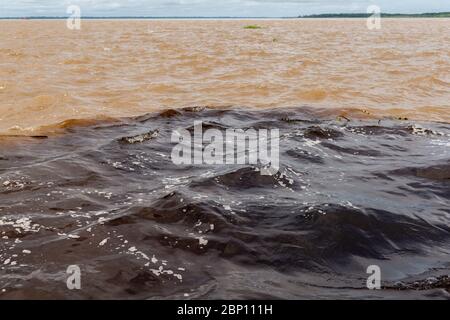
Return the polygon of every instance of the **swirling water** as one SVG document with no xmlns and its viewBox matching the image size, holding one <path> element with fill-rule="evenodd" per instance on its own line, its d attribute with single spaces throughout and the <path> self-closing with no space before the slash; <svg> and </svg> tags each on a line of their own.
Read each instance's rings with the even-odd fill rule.
<svg viewBox="0 0 450 320">
<path fill-rule="evenodd" d="M 316 20 L 106 21 L 84 21 L 80 31 L 67 30 L 64 20 L 0 21 L 0 298 L 135 298 L 139 299 L 254 298 L 449 298 L 450 138 L 449 118 L 450 84 L 450 24 L 448 19 L 383 19 L 381 31 L 368 30 L 364 19 L 340 20 Z M 175 166 L 171 160 L 171 133 L 179 127 L 190 129 L 196 120 L 202 120 L 209 128 L 280 128 L 280 172 L 273 176 L 264 176 L 252 165 L 207 165 Z M 378 265 L 382 271 L 382 290 L 370 291 L 366 289 L 367 266 Z M 68 265 L 80 266 L 82 290 L 68 291 L 66 283 Z M 259 24 L 262 29 L 246 30 L 245 24 Z"/>
<path fill-rule="evenodd" d="M 239 108 L 201 108 L 197 107 L 154 112 L 144 116 L 65 127 L 64 134 L 29 137 L 3 137 L 0 158 L 0 298 L 126 298 L 148 299 L 245 298 L 449 298 L 450 238 L 450 127 L 445 123 L 387 119 L 365 120 L 338 118 L 318 112 L 316 108 L 279 108 L 262 110 Z M 272 176 L 262 176 L 254 165 L 175 165 L 171 160 L 171 133 L 178 128 L 191 128 L 194 122 L 200 120 L 210 128 L 280 128 L 280 171 Z M 82 272 L 82 290 L 69 291 L 65 286 L 66 270 L 69 265 L 78 265 Z M 382 290 L 369 291 L 366 287 L 368 265 L 379 265 L 382 271 Z"/>
</svg>

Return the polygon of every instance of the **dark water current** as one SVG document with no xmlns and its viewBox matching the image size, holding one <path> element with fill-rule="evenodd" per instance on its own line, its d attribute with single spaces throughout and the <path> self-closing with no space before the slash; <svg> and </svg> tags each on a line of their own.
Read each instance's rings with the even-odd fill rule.
<svg viewBox="0 0 450 320">
<path fill-rule="evenodd" d="M 259 298 L 291 299 L 306 298 L 450 298 L 450 125 L 441 123 L 423 123 L 395 120 L 358 120 L 319 116 L 307 108 L 267 110 L 188 108 L 106 123 L 100 123 L 66 128 L 64 134 L 47 137 L 2 137 L 0 153 L 0 298 L 128 298 L 132 299 Z M 263 176 L 253 165 L 174 165 L 171 160 L 171 133 L 177 128 L 192 128 L 194 121 L 201 121 L 208 128 L 223 130 L 227 128 L 280 128 L 280 170 L 275 176 Z M 368 265 L 378 265 L 382 272 L 382 290 L 370 291 L 366 287 Z M 66 270 L 69 265 L 80 266 L 82 290 L 69 291 L 66 286 Z"/>
</svg>

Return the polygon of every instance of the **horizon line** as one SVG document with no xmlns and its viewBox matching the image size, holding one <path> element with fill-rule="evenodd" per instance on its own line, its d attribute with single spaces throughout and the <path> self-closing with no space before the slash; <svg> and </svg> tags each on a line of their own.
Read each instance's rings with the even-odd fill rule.
<svg viewBox="0 0 450 320">
<path fill-rule="evenodd" d="M 345 16 L 370 15 L 370 13 L 356 12 L 351 13 L 325 13 L 290 16 L 89 16 L 81 17 L 81 19 L 283 19 L 306 18 L 310 17 L 333 16 Z M 0 16 L 0 19 L 66 19 L 71 17 L 69 16 L 38 16 Z M 381 12 L 381 15 L 385 14 L 390 15 L 418 16 L 423 15 L 427 15 L 450 14 L 450 11 L 438 11 L 436 12 L 411 13 Z"/>
</svg>

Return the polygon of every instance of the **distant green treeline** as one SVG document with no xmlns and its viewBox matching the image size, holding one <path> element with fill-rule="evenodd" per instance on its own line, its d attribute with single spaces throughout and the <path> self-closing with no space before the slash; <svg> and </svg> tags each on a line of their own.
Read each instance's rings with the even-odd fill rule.
<svg viewBox="0 0 450 320">
<path fill-rule="evenodd" d="M 411 14 L 407 14 L 385 13 L 381 13 L 381 17 L 394 18 L 450 18 L 450 12 L 441 12 L 437 13 L 433 13 Z M 311 15 L 299 16 L 299 18 L 366 18 L 371 16 L 374 14 L 362 13 L 343 13 L 341 14 L 319 14 Z"/>
<path fill-rule="evenodd" d="M 179 16 L 156 17 L 146 16 L 118 16 L 112 17 L 90 16 L 86 16 L 82 19 L 159 19 L 210 19 L 251 19 L 255 18 L 264 19 L 272 19 L 269 17 L 255 17 L 247 16 L 237 17 L 219 16 L 215 17 L 199 16 L 198 17 L 192 16 L 181 17 Z M 326 14 L 301 15 L 297 17 L 279 17 L 284 19 L 303 18 L 366 18 L 372 16 L 372 14 L 364 13 L 330 13 Z M 441 12 L 437 13 L 406 14 L 388 13 L 381 13 L 381 17 L 394 18 L 450 18 L 450 12 Z M 26 16 L 22 17 L 0 17 L 0 20 L 9 19 L 67 19 L 67 16 Z"/>
</svg>

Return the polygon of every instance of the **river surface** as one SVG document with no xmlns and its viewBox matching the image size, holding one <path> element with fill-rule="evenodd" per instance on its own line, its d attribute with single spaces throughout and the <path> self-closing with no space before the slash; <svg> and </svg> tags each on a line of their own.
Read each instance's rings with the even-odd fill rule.
<svg viewBox="0 0 450 320">
<path fill-rule="evenodd" d="M 153 110 L 200 105 L 213 107 L 234 106 L 262 108 L 296 107 L 304 105 L 340 110 L 358 116 L 379 117 L 383 116 L 406 117 L 418 120 L 450 121 L 448 109 L 450 98 L 450 19 L 382 19 L 382 30 L 368 30 L 365 19 L 330 19 L 326 20 L 123 20 L 94 20 L 82 21 L 80 30 L 68 30 L 65 20 L 26 20 L 0 21 L 0 133 L 28 135 L 51 130 L 56 124 L 69 119 L 104 118 L 141 115 Z M 243 29 L 248 25 L 257 25 L 262 29 Z"/>
<path fill-rule="evenodd" d="M 0 208 L 0 298 L 7 299 L 216 299 L 309 299 L 316 298 L 411 299 L 450 299 L 450 128 L 449 119 L 450 20 L 385 19 L 379 32 L 367 30 L 364 20 L 331 20 L 185 21 L 83 21 L 81 31 L 67 30 L 63 20 L 41 21 L 0 21 Z M 279 171 L 273 175 L 262 175 L 260 166 L 247 164 L 177 165 L 171 160 L 173 131 L 183 129 L 192 133 L 195 121 L 203 121 L 203 128 L 223 132 L 227 129 L 279 129 Z M 81 290 L 69 290 L 66 285 L 68 267 L 74 265 L 81 269 Z M 367 290 L 367 268 L 374 265 L 381 269 L 381 290 Z M 243 29 L 248 24 L 258 24 L 262 29 Z"/>
</svg>

